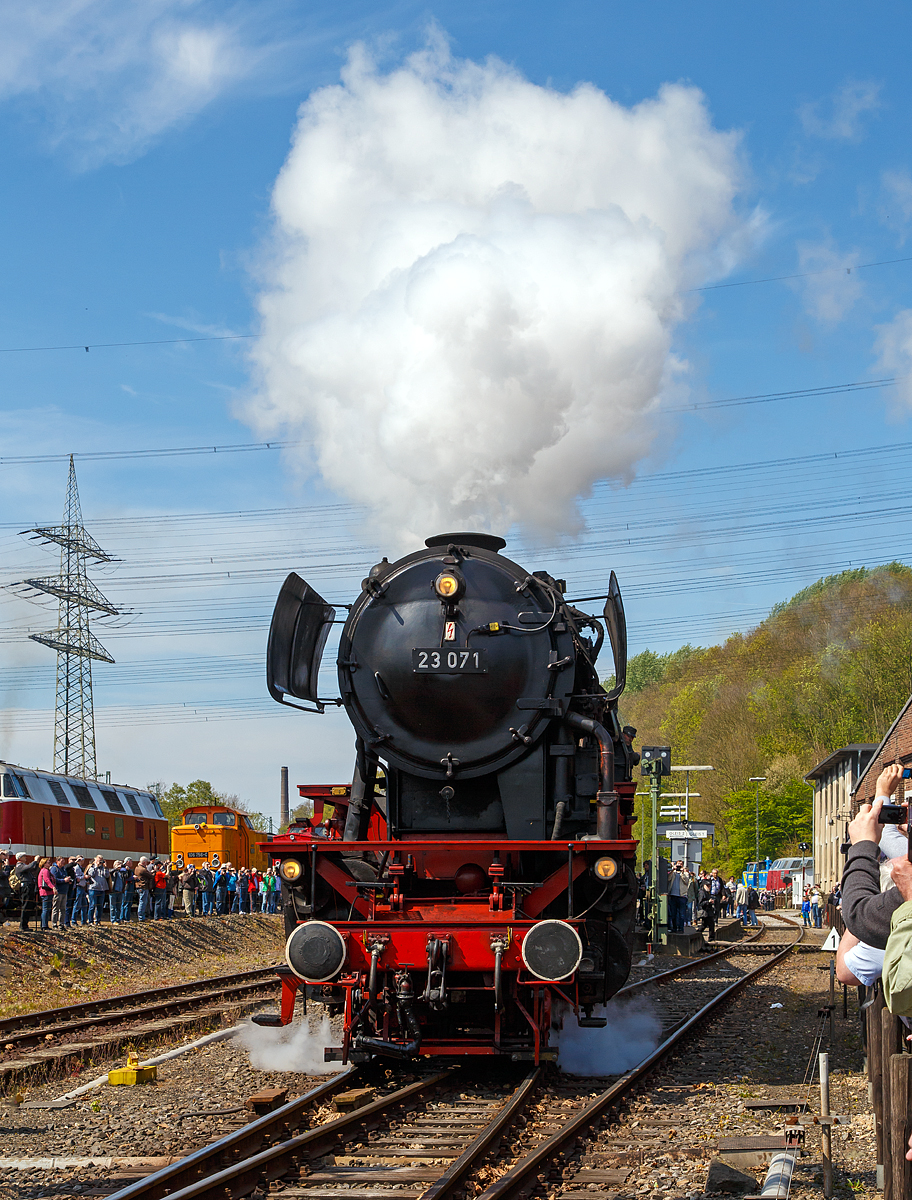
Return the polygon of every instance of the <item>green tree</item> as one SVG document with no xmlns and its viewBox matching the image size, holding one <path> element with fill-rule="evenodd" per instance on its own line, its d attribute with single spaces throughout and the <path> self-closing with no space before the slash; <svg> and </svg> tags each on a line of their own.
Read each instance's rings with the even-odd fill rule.
<svg viewBox="0 0 912 1200">
<path fill-rule="evenodd" d="M 760 857 L 774 859 L 793 853 L 797 856 L 799 842 L 812 840 L 812 788 L 799 779 L 790 779 L 774 791 L 761 789 L 759 794 L 760 846 Z M 730 793 L 726 798 L 727 859 L 731 872 L 739 874 L 746 862 L 754 860 L 756 847 L 756 814 L 757 792 L 749 786 Z"/>
</svg>

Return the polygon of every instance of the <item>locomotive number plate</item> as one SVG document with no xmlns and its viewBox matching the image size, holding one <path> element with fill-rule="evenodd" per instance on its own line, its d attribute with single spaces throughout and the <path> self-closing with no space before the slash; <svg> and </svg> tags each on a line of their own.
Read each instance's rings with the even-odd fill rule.
<svg viewBox="0 0 912 1200">
<path fill-rule="evenodd" d="M 413 671 L 420 673 L 486 673 L 486 649 L 452 649 L 436 647 L 427 649 L 413 649 Z"/>
</svg>

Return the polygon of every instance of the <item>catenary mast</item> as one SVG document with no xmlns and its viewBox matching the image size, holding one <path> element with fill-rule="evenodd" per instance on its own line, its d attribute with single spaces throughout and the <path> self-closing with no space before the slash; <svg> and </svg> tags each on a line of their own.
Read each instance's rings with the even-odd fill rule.
<svg viewBox="0 0 912 1200">
<path fill-rule="evenodd" d="M 114 663 L 112 657 L 90 631 L 89 614 L 91 610 L 114 616 L 120 611 L 108 601 L 87 576 L 87 561 L 114 562 L 83 527 L 73 456 L 71 455 L 65 508 L 62 525 L 36 528 L 24 532 L 44 544 L 58 544 L 61 548 L 59 576 L 22 580 L 22 587 L 56 597 L 59 602 L 57 629 L 29 635 L 31 639 L 57 651 L 54 757 L 54 771 L 86 779 L 97 778 L 91 660 Z"/>
</svg>

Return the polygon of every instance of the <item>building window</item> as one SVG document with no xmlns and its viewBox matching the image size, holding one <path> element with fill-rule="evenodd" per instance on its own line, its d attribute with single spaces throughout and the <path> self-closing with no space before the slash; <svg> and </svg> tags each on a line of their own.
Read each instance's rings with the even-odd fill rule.
<svg viewBox="0 0 912 1200">
<path fill-rule="evenodd" d="M 96 835 L 96 818 L 94 814 L 88 814 L 87 812 L 85 819 L 86 834 Z"/>
<path fill-rule="evenodd" d="M 141 820 L 135 820 L 135 837 L 137 841 L 141 841 L 144 837 L 144 822 Z"/>
<path fill-rule="evenodd" d="M 101 840 L 110 840 L 110 827 L 103 826 L 101 830 Z"/>
<path fill-rule="evenodd" d="M 61 831 L 67 833 L 71 833 L 71 815 L 69 810 L 60 812 Z"/>
<path fill-rule="evenodd" d="M 115 838 L 122 839 L 124 836 L 124 819 L 121 817 L 115 817 L 114 827 L 115 825 Z"/>
</svg>

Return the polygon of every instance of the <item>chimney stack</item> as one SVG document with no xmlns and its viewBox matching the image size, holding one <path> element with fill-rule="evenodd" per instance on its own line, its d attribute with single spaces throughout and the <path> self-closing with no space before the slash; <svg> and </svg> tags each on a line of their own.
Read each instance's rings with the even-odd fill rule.
<svg viewBox="0 0 912 1200">
<path fill-rule="evenodd" d="M 280 827 L 284 830 L 289 825 L 290 821 L 288 779 L 288 770 L 287 766 L 281 766 L 280 814 Z"/>
</svg>

